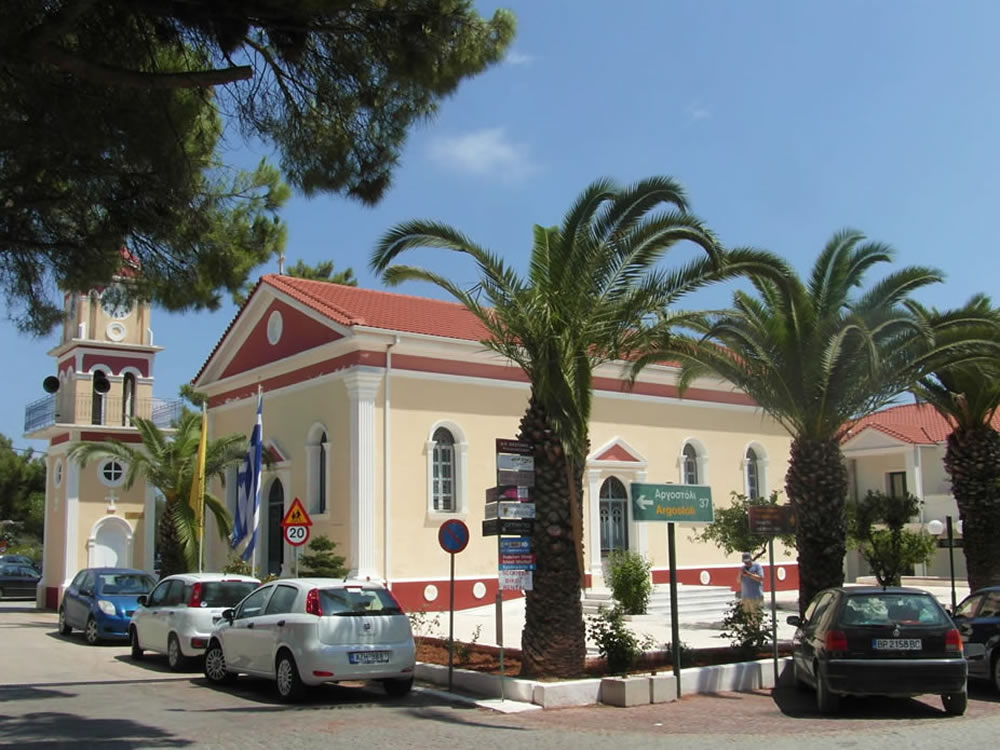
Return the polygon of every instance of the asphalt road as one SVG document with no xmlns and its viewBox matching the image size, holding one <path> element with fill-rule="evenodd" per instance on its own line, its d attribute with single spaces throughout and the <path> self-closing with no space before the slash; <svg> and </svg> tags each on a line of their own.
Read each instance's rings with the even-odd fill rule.
<svg viewBox="0 0 1000 750">
<path fill-rule="evenodd" d="M 134 748 L 329 748 L 333 747 L 504 750 L 551 748 L 555 750 L 698 748 L 734 746 L 769 750 L 860 747 L 901 748 L 994 748 L 1000 733 L 1000 697 L 987 686 L 972 685 L 969 712 L 963 717 L 945 717 L 936 695 L 914 700 L 846 700 L 841 716 L 830 718 L 817 715 L 813 695 L 791 689 L 687 697 L 676 703 L 625 709 L 600 706 L 509 714 L 496 713 L 430 690 L 418 690 L 403 700 L 390 700 L 377 685 L 328 686 L 312 692 L 304 703 L 287 707 L 278 701 L 271 683 L 243 678 L 231 688 L 209 687 L 195 665 L 186 673 L 171 673 L 164 659 L 151 654 L 141 663 L 132 662 L 124 645 L 88 647 L 79 633 L 64 638 L 56 633 L 56 615 L 30 609 L 30 602 L 0 602 L 0 745 L 27 749 L 73 747 L 94 750 Z"/>
</svg>

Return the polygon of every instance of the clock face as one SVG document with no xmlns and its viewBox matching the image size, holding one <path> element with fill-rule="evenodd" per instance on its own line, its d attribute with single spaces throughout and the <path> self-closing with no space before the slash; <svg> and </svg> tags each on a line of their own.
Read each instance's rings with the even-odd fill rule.
<svg viewBox="0 0 1000 750">
<path fill-rule="evenodd" d="M 110 287 L 103 292 L 101 299 L 102 307 L 108 316 L 114 319 L 123 319 L 128 317 L 131 312 L 132 306 L 127 300 L 123 290 L 117 287 Z"/>
</svg>

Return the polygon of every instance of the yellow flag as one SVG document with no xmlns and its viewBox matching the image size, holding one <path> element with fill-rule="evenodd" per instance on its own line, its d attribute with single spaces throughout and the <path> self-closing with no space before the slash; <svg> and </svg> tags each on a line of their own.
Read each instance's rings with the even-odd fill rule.
<svg viewBox="0 0 1000 750">
<path fill-rule="evenodd" d="M 195 469 L 191 487 L 190 504 L 194 512 L 198 537 L 200 544 L 203 527 L 204 499 L 206 479 L 205 475 L 206 465 L 207 437 L 207 417 L 204 404 L 203 403 L 201 419 L 201 434 L 196 461 Z"/>
</svg>

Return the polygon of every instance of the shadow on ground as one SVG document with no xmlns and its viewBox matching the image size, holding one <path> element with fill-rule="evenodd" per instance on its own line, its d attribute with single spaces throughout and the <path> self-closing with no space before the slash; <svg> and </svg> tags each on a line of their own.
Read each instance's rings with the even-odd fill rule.
<svg viewBox="0 0 1000 750">
<path fill-rule="evenodd" d="M 23 750 L 38 750 L 90 742 L 104 750 L 127 750 L 133 748 L 173 748 L 190 746 L 192 742 L 180 738 L 162 729 L 126 719 L 95 719 L 62 712 L 35 712 L 16 716 L 0 715 L 0 743 L 17 747 Z"/>
</svg>

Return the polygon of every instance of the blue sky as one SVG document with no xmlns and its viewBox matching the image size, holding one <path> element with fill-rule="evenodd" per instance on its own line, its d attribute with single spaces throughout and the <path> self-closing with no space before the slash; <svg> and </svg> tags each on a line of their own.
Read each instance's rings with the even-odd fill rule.
<svg viewBox="0 0 1000 750">
<path fill-rule="evenodd" d="M 976 291 L 995 295 L 995 208 L 1000 202 L 997 168 L 1000 163 L 1000 50 L 995 43 L 1000 4 L 988 0 L 953 3 L 906 1 L 767 2 L 647 0 L 526 0 L 503 3 L 517 14 L 519 29 L 509 61 L 462 85 L 433 121 L 419 125 L 411 134 L 390 192 L 374 210 L 335 196 L 292 200 L 283 213 L 288 229 L 287 262 L 333 260 L 337 268 L 352 267 L 363 288 L 385 288 L 366 268 L 375 241 L 393 224 L 414 217 L 449 222 L 524 269 L 534 224 L 557 224 L 579 191 L 600 175 L 628 182 L 653 174 L 672 175 L 687 188 L 692 207 L 729 245 L 753 245 L 778 252 L 804 272 L 834 230 L 849 226 L 896 247 L 898 265 L 923 264 L 944 269 L 948 281 L 918 295 L 922 301 L 942 308 L 960 304 Z M 237 310 L 229 303 L 215 313 L 176 315 L 154 313 L 155 341 L 164 348 L 155 364 L 156 394 L 170 399 L 196 372 Z M 41 380 L 56 369 L 47 353 L 57 338 L 30 339 L 0 322 L 0 345 L 8 361 L 17 363 L 0 410 L 0 431 L 20 446 L 46 447 L 22 438 L 24 406 L 43 395 Z M 420 251 L 406 259 L 472 284 L 474 269 L 450 256 Z M 692 308 L 725 304 L 731 290 L 719 287 L 688 298 Z M 434 288 L 409 282 L 396 291 L 441 297 Z M 667 260 L 681 263 L 693 252 L 679 247 Z M 490 13 L 502 4 L 481 1 L 481 12 Z M 249 162 L 257 156 L 245 151 L 233 155 Z M 274 261 L 258 273 L 277 271 Z"/>
</svg>

